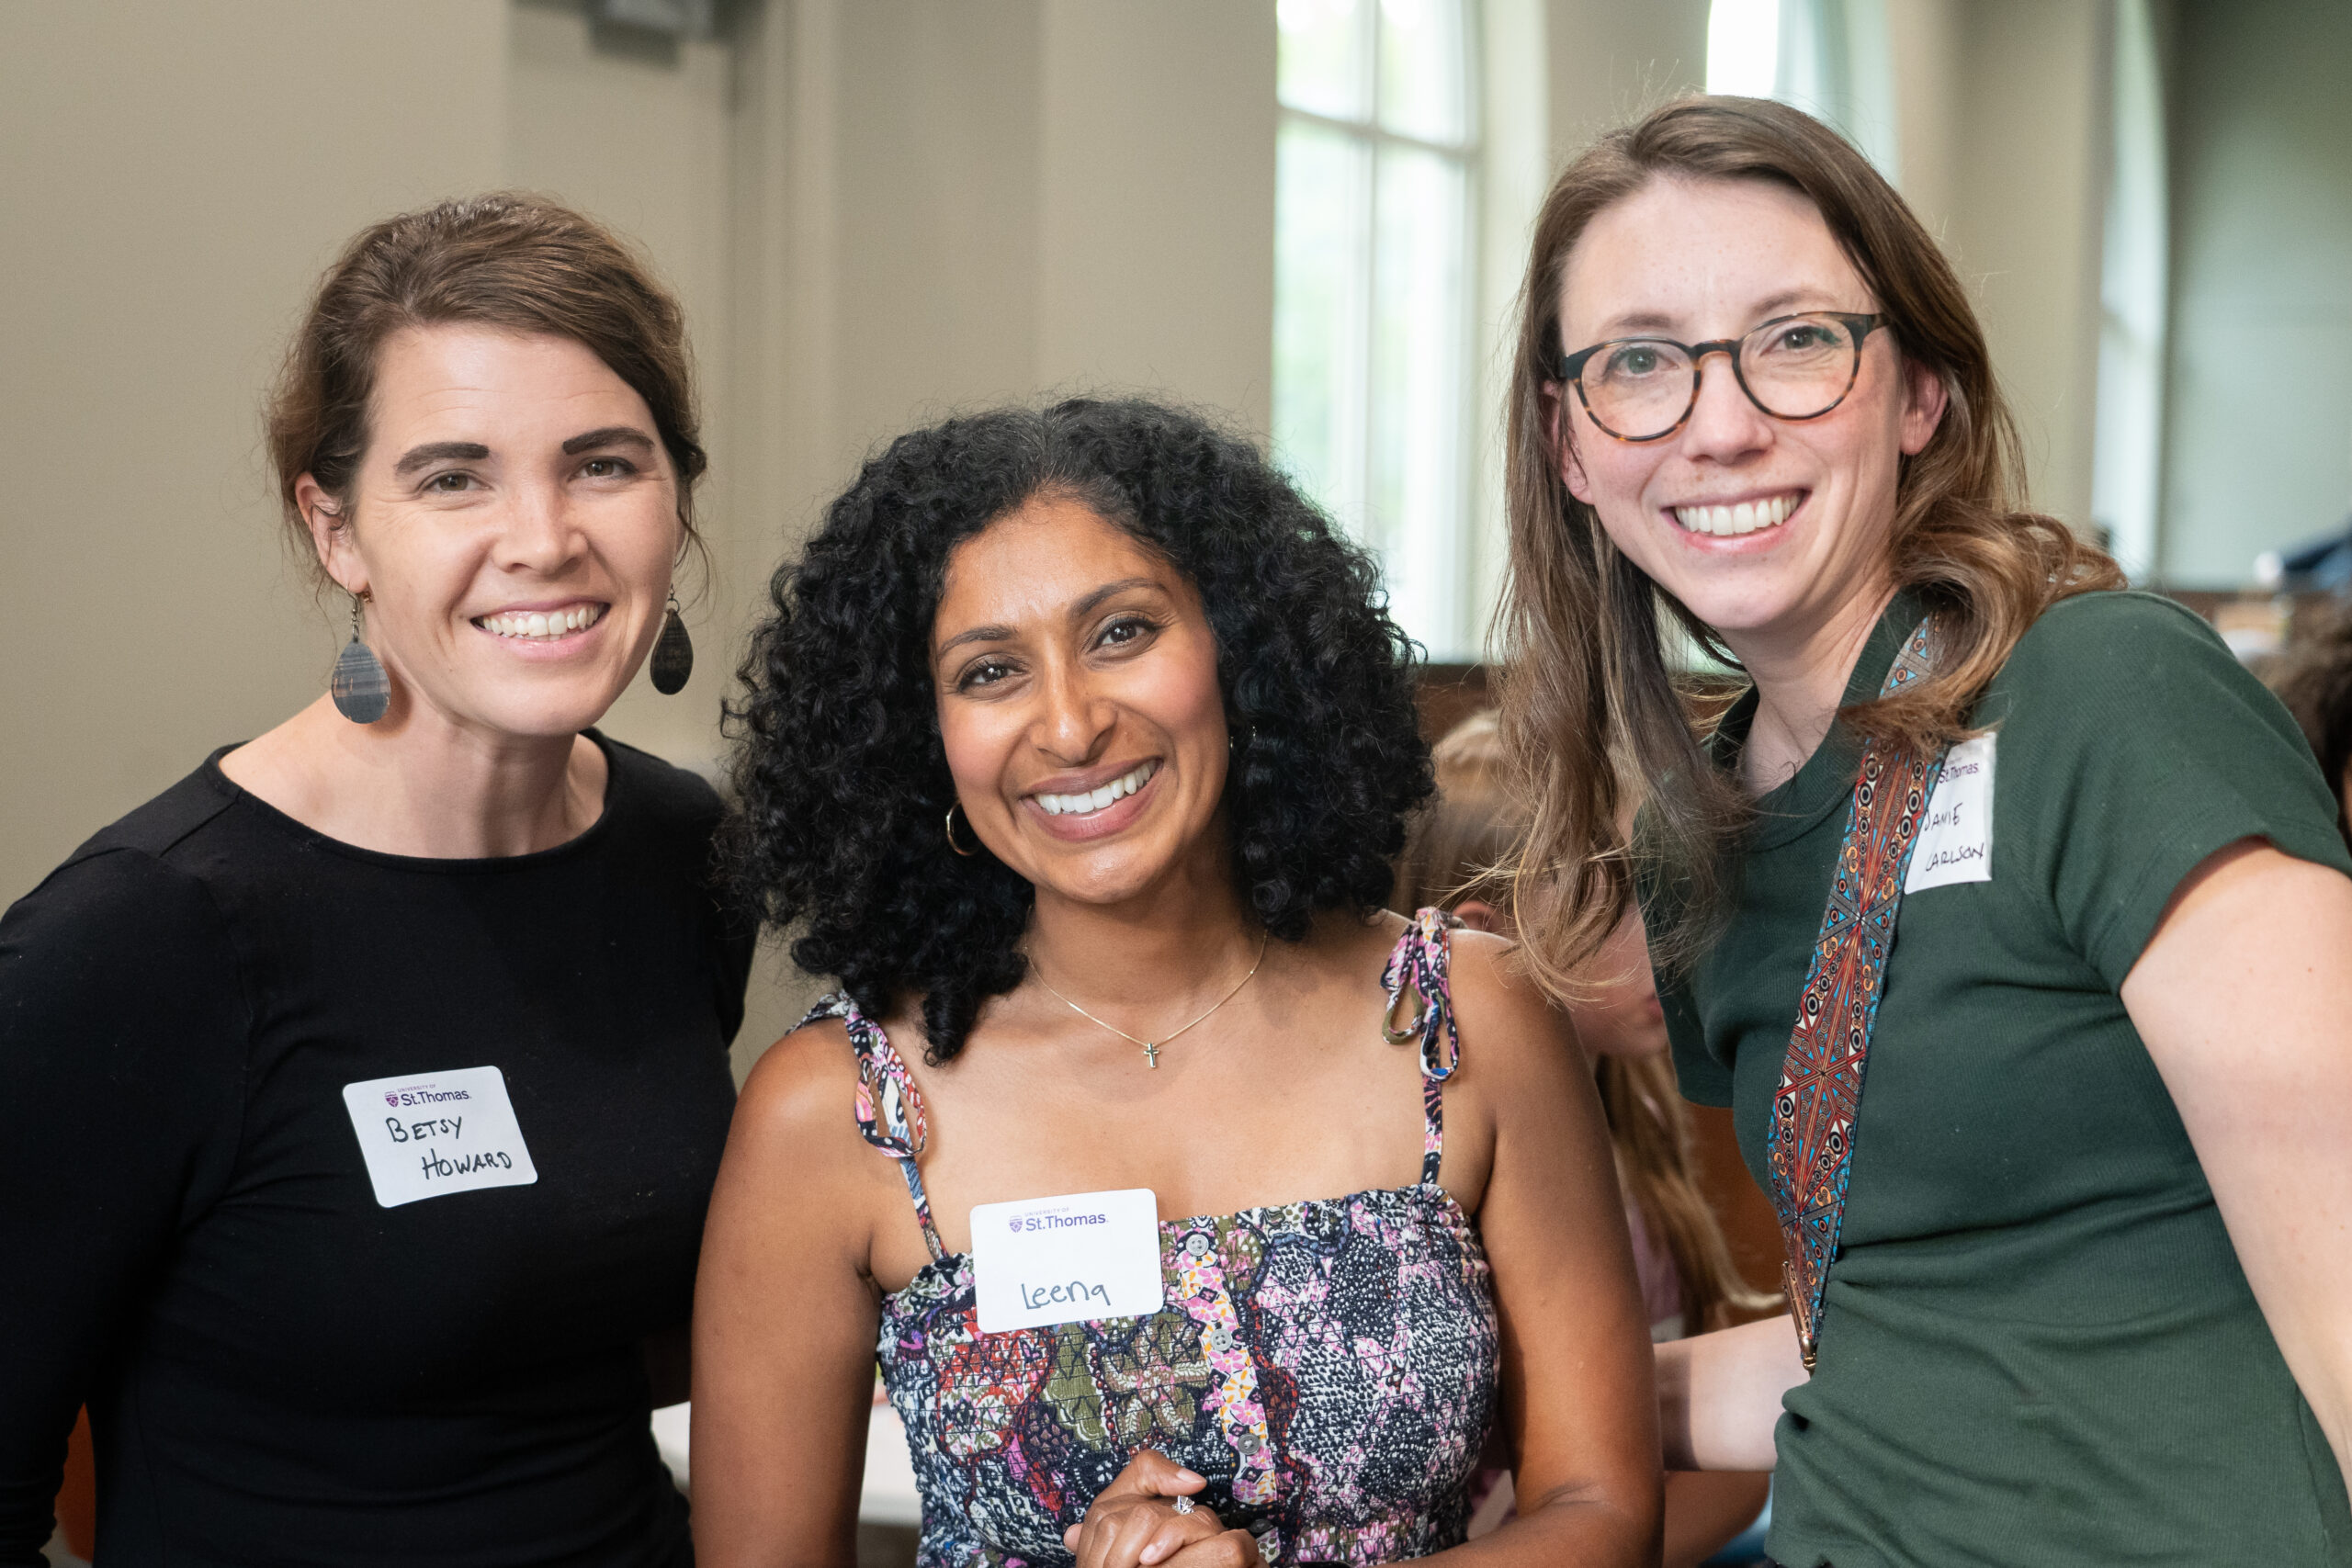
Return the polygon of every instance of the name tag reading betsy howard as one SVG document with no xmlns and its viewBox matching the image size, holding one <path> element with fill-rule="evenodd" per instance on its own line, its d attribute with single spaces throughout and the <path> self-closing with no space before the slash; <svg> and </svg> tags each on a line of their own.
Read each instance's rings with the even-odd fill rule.
<svg viewBox="0 0 2352 1568">
<path fill-rule="evenodd" d="M 1931 795 L 1905 878 L 1905 894 L 1948 885 L 1992 880 L 1990 860 L 1993 822 L 1996 735 L 1986 734 L 1951 747 Z"/>
<path fill-rule="evenodd" d="M 517 1124 L 501 1069 L 493 1066 L 354 1082 L 342 1091 L 379 1206 L 389 1208 L 457 1192 L 535 1183 L 537 1176 Z"/>
<path fill-rule="evenodd" d="M 1148 1188 L 978 1205 L 970 1211 L 978 1325 L 982 1333 L 996 1333 L 1082 1320 L 1146 1315 L 1162 1309 L 1164 1299 L 1156 1197 Z"/>
</svg>

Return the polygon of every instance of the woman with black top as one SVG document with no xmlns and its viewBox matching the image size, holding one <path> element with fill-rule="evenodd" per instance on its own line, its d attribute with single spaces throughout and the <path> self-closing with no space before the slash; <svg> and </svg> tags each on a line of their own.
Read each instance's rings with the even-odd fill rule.
<svg viewBox="0 0 2352 1568">
<path fill-rule="evenodd" d="M 86 1402 L 96 1447 L 102 1562 L 671 1565 L 691 1562 L 684 1509 L 650 1439 L 647 1343 L 684 1325 L 704 1211 L 733 1100 L 725 1050 L 740 1021 L 750 940 L 707 891 L 718 799 L 707 784 L 591 729 L 656 646 L 655 680 L 673 690 L 685 655 L 670 591 L 702 468 L 679 309 L 609 232 L 560 207 L 493 197 L 389 220 L 359 235 L 327 276 L 295 343 L 270 412 L 270 440 L 288 517 L 354 611 L 333 694 L 198 770 L 89 841 L 0 922 L 0 1061 L 9 1111 L 0 1166 L 0 1563 L 40 1562 L 68 1429 Z"/>
</svg>

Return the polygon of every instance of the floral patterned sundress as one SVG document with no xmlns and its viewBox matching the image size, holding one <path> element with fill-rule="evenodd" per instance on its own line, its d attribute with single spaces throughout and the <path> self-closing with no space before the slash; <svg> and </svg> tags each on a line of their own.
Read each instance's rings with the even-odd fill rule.
<svg viewBox="0 0 2352 1568">
<path fill-rule="evenodd" d="M 884 1297 L 876 1352 L 885 1386 L 906 1427 L 923 1511 L 918 1568 L 1012 1568 L 1072 1562 L 1061 1536 L 1140 1449 L 1150 1446 L 1209 1479 L 1201 1499 L 1229 1527 L 1250 1530 L 1267 1563 L 1377 1563 L 1419 1557 L 1462 1542 L 1469 1513 L 1468 1490 L 1496 1409 L 1498 1334 L 1488 1265 L 1472 1221 L 1441 1185 L 1443 1083 L 1457 1068 L 1458 1044 L 1447 981 L 1448 917 L 1424 909 L 1400 939 L 1383 973 L 1391 1041 L 1420 1045 L 1426 1141 L 1419 1182 L 1411 1186 L 1160 1224 L 1166 1307 L 1155 1314 L 983 1335 L 978 1326 L 972 1259 L 945 1250 L 933 1225 L 918 1164 L 928 1136 L 923 1105 L 901 1056 L 844 994 L 825 998 L 809 1017 L 843 1019 L 860 1063 L 857 1118 L 868 1143 L 899 1161 L 932 1259 L 905 1287 Z"/>
</svg>

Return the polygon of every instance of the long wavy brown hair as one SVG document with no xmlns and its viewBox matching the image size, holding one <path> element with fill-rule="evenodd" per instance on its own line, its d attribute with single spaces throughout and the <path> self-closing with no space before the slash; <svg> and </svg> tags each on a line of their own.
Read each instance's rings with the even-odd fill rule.
<svg viewBox="0 0 2352 1568">
<path fill-rule="evenodd" d="M 1669 891 L 1676 915 L 1651 929 L 1652 952 L 1668 967 L 1689 963 L 1713 930 L 1750 806 L 1736 782 L 1708 759 L 1663 634 L 1672 623 L 1726 666 L 1736 662 L 1715 633 L 1614 548 L 1593 510 L 1566 491 L 1555 434 L 1563 286 L 1566 260 L 1595 216 L 1659 179 L 1770 181 L 1811 200 L 1872 294 L 1904 357 L 1941 380 L 1948 408 L 1926 448 L 1900 462 L 1889 565 L 1896 586 L 1918 592 L 1937 616 L 1937 670 L 1901 694 L 1847 708 L 1838 716 L 1855 737 L 1927 748 L 1966 735 L 1969 711 L 2025 631 L 2060 597 L 2123 584 L 2115 564 L 2053 518 L 2020 507 L 2021 449 L 1963 288 L 1931 236 L 1889 184 L 1840 136 L 1802 111 L 1767 100 L 1701 96 L 1679 100 L 1603 137 L 1565 168 L 1540 210 L 1525 278 L 1508 417 L 1509 576 L 1497 629 L 1505 746 L 1533 811 L 1514 880 L 1516 913 L 1529 970 L 1555 995 L 1573 995 L 1572 969 L 1604 942 L 1630 892 L 1637 866 L 1619 821 L 1625 787 L 1645 801 L 1638 870 Z"/>
<path fill-rule="evenodd" d="M 1620 1187 L 1675 1262 L 1685 1333 L 1693 1334 L 1733 1325 L 1776 1309 L 1779 1298 L 1751 1290 L 1736 1269 L 1717 1215 L 1698 1185 L 1691 1124 L 1669 1057 L 1663 1054 L 1647 1057 L 1598 1056 L 1593 1063 L 1596 1085 L 1610 1131 Z M 1482 709 L 1464 719 L 1433 748 L 1437 793 L 1418 818 L 1398 866 L 1398 908 L 1454 908 L 1471 899 L 1501 907 L 1510 896 L 1505 863 L 1526 827 L 1525 811 L 1507 788 L 1506 761 L 1494 709 Z M 1589 993 L 1606 979 L 1588 976 L 1582 990 Z"/>
</svg>

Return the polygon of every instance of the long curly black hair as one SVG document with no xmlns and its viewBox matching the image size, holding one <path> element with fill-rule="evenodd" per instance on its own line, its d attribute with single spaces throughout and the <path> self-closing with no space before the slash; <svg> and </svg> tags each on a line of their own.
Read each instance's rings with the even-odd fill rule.
<svg viewBox="0 0 2352 1568">
<path fill-rule="evenodd" d="M 1319 910 L 1372 911 L 1387 897 L 1408 815 L 1431 792 L 1430 755 L 1417 730 L 1412 685 L 1415 649 L 1387 615 L 1375 567 L 1246 441 L 1193 412 L 1146 400 L 1076 400 L 957 418 L 895 439 L 828 508 L 822 527 L 771 580 L 772 615 L 760 626 L 740 674 L 744 695 L 728 707 L 741 804 L 729 863 L 739 890 L 772 926 L 801 929 L 791 953 L 804 971 L 836 976 L 869 1017 L 919 996 L 932 1063 L 956 1056 L 987 998 L 1013 989 L 1027 971 L 1020 945 L 1034 899 L 1033 886 L 983 851 L 967 859 L 951 852 L 941 826 L 956 798 L 936 719 L 929 640 L 952 550 L 1039 493 L 1070 495 L 1175 564 L 1198 589 L 1217 644 L 1219 678 L 1235 749 L 1226 793 L 1236 885 L 1270 934 L 1295 942 Z"/>
</svg>

